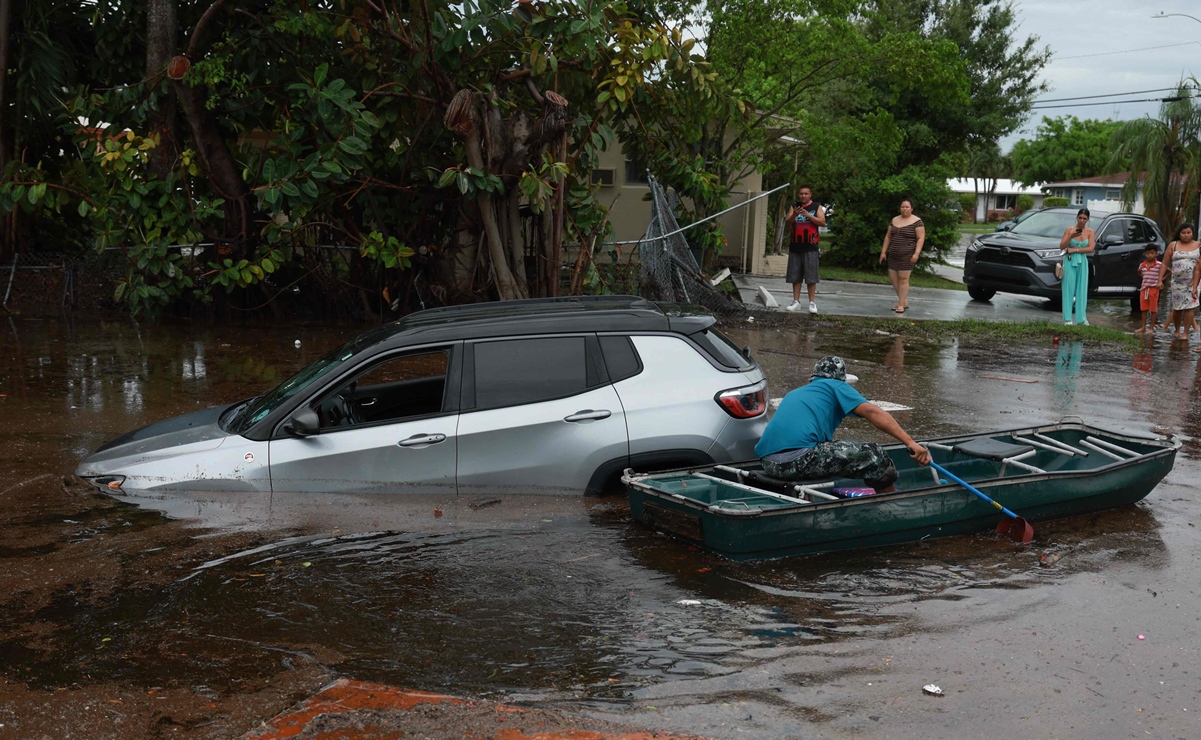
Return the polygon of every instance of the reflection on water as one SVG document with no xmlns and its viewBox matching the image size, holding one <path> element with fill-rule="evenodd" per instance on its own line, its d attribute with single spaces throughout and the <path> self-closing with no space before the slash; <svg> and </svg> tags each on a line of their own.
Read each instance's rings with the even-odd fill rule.
<svg viewBox="0 0 1201 740">
<path fill-rule="evenodd" d="M 1055 408 L 1062 415 L 1076 412 L 1076 382 L 1080 374 L 1083 351 L 1083 342 L 1062 342 L 1057 352 L 1054 375 L 1055 379 L 1054 386 L 1056 391 L 1055 398 Z"/>
</svg>

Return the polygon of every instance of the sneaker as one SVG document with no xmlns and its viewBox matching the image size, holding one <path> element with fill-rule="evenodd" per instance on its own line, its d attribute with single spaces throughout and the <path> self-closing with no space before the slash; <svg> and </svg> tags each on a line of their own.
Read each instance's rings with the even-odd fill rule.
<svg viewBox="0 0 1201 740">
<path fill-rule="evenodd" d="M 1081 322 L 1082 327 L 1083 326 L 1089 326 L 1089 323 L 1087 319 Z"/>
<path fill-rule="evenodd" d="M 1065 326 L 1073 326 L 1074 324 L 1074 322 L 1070 320 L 1066 321 L 1064 323 Z"/>
<path fill-rule="evenodd" d="M 795 300 L 787 306 L 785 310 L 792 312 L 798 311 L 800 308 L 800 302 Z"/>
<path fill-rule="evenodd" d="M 810 301 L 808 305 L 808 310 L 810 314 L 817 314 L 818 312 L 817 307 L 815 302 Z"/>
</svg>

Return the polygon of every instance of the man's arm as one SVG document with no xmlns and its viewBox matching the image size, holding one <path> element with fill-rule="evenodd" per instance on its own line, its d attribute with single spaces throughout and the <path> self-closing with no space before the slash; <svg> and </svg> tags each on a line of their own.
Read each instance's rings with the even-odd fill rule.
<svg viewBox="0 0 1201 740">
<path fill-rule="evenodd" d="M 875 427 L 905 444 L 911 457 L 921 465 L 927 465 L 931 459 L 929 451 L 910 437 L 890 414 L 879 407 L 869 402 L 864 402 L 855 407 L 853 413 L 865 419 Z"/>
<path fill-rule="evenodd" d="M 826 217 L 824 209 L 822 206 L 815 204 L 814 210 L 810 216 L 810 220 L 818 226 L 824 226 L 826 223 Z"/>
</svg>

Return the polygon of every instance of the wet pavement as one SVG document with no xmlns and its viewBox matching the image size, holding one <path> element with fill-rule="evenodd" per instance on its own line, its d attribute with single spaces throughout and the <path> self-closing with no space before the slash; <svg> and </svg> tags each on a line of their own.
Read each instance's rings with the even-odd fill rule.
<svg viewBox="0 0 1201 740">
<path fill-rule="evenodd" d="M 57 321 L 9 321 L 0 325 L 0 406 L 6 453 L 0 469 L 0 737 L 236 737 L 340 678 L 551 710 L 634 727 L 711 737 L 1201 737 L 1200 536 L 1201 377 L 1196 353 L 1161 339 L 1136 354 L 1074 343 L 1012 346 L 932 344 L 887 337 L 849 340 L 799 321 L 777 328 L 729 329 L 736 342 L 750 345 L 769 377 L 773 397 L 804 381 L 816 357 L 833 351 L 847 357 L 865 396 L 913 407 L 896 416 L 916 438 L 1052 422 L 1071 415 L 1117 431 L 1179 433 L 1184 441 L 1175 470 L 1145 501 L 1134 507 L 1037 525 L 1035 542 L 1026 548 L 983 534 L 867 551 L 734 564 L 630 523 L 623 499 L 501 494 L 491 498 L 192 496 L 120 504 L 63 481 L 79 459 L 108 438 L 152 420 L 259 393 L 357 331 L 357 327 L 291 324 L 252 328 Z M 852 421 L 843 433 L 869 440 L 881 437 L 862 421 Z M 945 698 L 923 695 L 928 683 L 941 685 Z"/>
<path fill-rule="evenodd" d="M 969 319 L 1004 322 L 1050 322 L 1058 324 L 1063 322 L 1061 311 L 1045 299 L 1000 292 L 988 302 L 973 301 L 963 290 L 917 287 L 911 287 L 908 298 L 910 308 L 900 316 L 891 310 L 898 300 L 891 285 L 822 280 L 819 284 L 816 303 L 821 315 L 888 317 L 907 320 L 952 320 Z M 1131 310 L 1128 297 L 1118 298 L 1089 298 L 1088 317 L 1091 324 L 1121 331 L 1130 332 L 1141 326 L 1141 313 Z M 792 287 L 779 276 L 738 275 L 732 278 L 739 289 L 741 299 L 748 304 L 764 305 L 758 294 L 761 286 L 769 292 L 780 307 L 788 305 L 792 298 Z M 803 300 L 801 315 L 807 315 L 807 300 Z"/>
<path fill-rule="evenodd" d="M 909 295 L 910 309 L 900 316 L 891 311 L 898 301 L 891 285 L 822 280 L 818 286 L 817 302 L 819 313 L 831 315 L 893 317 L 909 320 L 949 320 L 970 319 L 1007 322 L 1063 322 L 1060 307 L 1043 298 L 1000 292 L 987 302 L 973 301 L 965 290 L 911 287 Z M 1129 297 L 1094 297 L 1088 299 L 1088 317 L 1091 324 L 1131 333 L 1142 325 L 1142 314 L 1131 309 Z M 764 305 L 759 293 L 762 286 L 781 308 L 792 301 L 792 287 L 779 276 L 736 275 L 731 278 L 738 288 L 741 300 L 749 304 Z M 957 247 L 948 254 L 946 265 L 932 265 L 932 269 L 938 276 L 961 283 L 966 247 L 978 234 L 963 234 Z M 807 304 L 800 313 L 807 316 Z"/>
</svg>

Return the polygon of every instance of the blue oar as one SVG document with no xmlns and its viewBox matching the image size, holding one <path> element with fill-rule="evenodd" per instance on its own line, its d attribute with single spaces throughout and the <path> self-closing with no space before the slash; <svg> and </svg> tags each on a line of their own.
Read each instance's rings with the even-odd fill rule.
<svg viewBox="0 0 1201 740">
<path fill-rule="evenodd" d="M 988 496 L 976 488 L 939 465 L 931 461 L 930 466 L 1005 514 L 1009 519 L 1002 520 L 997 526 L 996 531 L 999 535 L 1009 534 L 1016 542 L 1029 543 L 1033 538 L 1034 534 L 1032 526 L 1024 519 Z"/>
</svg>

